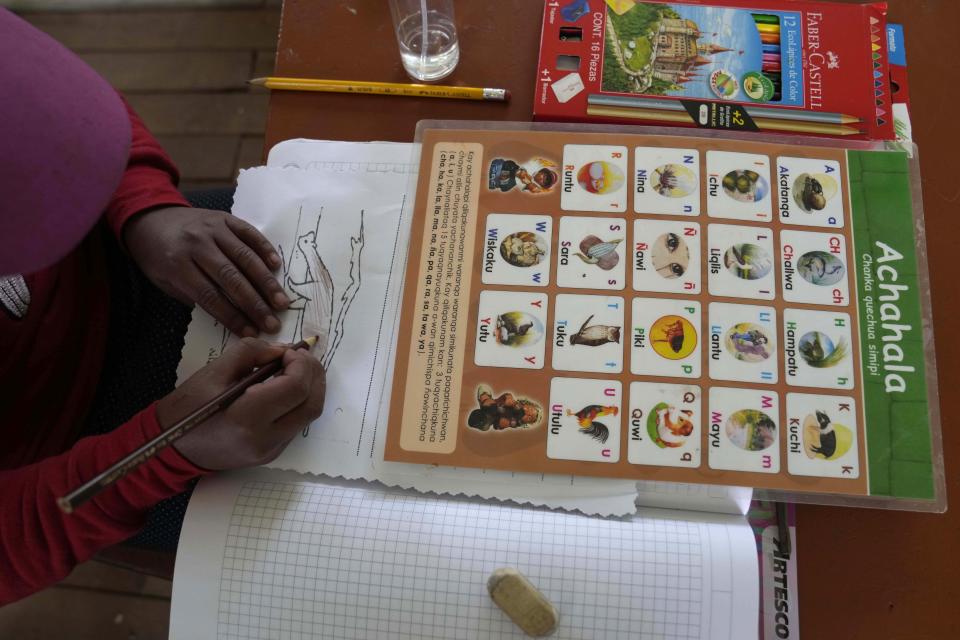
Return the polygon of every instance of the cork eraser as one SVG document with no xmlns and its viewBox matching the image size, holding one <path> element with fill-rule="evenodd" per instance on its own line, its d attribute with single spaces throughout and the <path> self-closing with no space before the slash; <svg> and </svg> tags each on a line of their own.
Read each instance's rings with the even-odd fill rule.
<svg viewBox="0 0 960 640">
<path fill-rule="evenodd" d="M 543 594 L 520 572 L 512 568 L 500 568 L 493 572 L 487 581 L 487 587 L 493 601 L 506 613 L 508 617 L 528 635 L 534 637 L 548 636 L 555 631 L 559 618 L 557 610 Z"/>
</svg>

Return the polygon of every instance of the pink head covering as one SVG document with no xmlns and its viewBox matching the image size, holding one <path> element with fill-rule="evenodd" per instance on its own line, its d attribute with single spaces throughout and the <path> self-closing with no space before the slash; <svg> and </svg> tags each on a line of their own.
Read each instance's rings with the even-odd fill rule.
<svg viewBox="0 0 960 640">
<path fill-rule="evenodd" d="M 119 95 L 99 75 L 66 48 L 6 10 L 0 8 L 0 247 L 0 276 L 37 271 L 61 259 L 83 239 L 97 221 L 120 182 L 128 157 L 131 133 L 129 116 Z"/>
</svg>

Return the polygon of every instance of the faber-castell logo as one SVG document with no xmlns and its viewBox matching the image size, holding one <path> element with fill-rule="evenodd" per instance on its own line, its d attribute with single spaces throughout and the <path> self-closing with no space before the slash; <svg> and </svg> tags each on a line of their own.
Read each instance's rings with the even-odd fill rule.
<svg viewBox="0 0 960 640">
<path fill-rule="evenodd" d="M 827 55 L 828 60 L 827 69 L 839 69 L 839 56 L 831 51 L 827 51 L 826 55 Z"/>
<path fill-rule="evenodd" d="M 818 12 L 807 12 L 805 23 L 808 57 L 808 91 L 809 107 L 814 109 L 822 108 L 823 92 L 822 84 L 824 65 L 827 61 L 825 56 L 821 49 L 821 22 L 824 16 Z"/>
</svg>

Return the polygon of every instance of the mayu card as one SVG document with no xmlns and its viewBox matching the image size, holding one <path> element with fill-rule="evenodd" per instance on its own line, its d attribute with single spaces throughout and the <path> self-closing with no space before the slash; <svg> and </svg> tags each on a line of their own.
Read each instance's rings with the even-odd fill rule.
<svg viewBox="0 0 960 640">
<path fill-rule="evenodd" d="M 635 160 L 634 187 L 634 211 L 639 214 L 663 214 L 697 216 L 700 211 L 700 185 L 699 152 L 694 149 L 685 149 L 650 147 L 638 147 L 634 150 Z"/>
<path fill-rule="evenodd" d="M 552 378 L 550 396 L 549 426 L 547 441 L 547 456 L 552 459 L 604 462 L 618 462 L 620 454 L 620 430 L 622 394 L 621 383 L 617 381 L 568 378 Z"/>
<path fill-rule="evenodd" d="M 773 307 L 720 303 L 713 302 L 708 305 L 708 324 L 710 337 L 709 358 L 709 374 L 711 379 L 772 384 L 778 381 L 777 335 L 776 311 Z"/>
<path fill-rule="evenodd" d="M 771 300 L 775 298 L 775 281 L 773 232 L 764 227 L 709 224 L 708 229 L 708 281 L 710 295 Z"/>
<path fill-rule="evenodd" d="M 709 414 L 709 443 L 708 462 L 710 469 L 770 473 L 778 473 L 780 469 L 779 438 L 779 401 L 777 393 L 771 391 L 720 387 L 712 387 L 709 392 L 708 410 Z"/>
<path fill-rule="evenodd" d="M 846 306 L 850 301 L 845 237 L 838 233 L 818 233 L 802 231 L 781 231 L 780 236 L 781 273 L 783 296 L 786 301 L 825 305 Z"/>
<path fill-rule="evenodd" d="M 787 460 L 789 473 L 796 475 L 855 479 L 859 477 L 859 464 L 857 440 L 856 405 L 853 398 L 823 394 L 810 394 L 788 393 L 786 397 L 786 408 L 788 436 Z"/>
<path fill-rule="evenodd" d="M 853 389 L 854 383 L 853 343 L 851 334 L 850 315 L 843 313 L 790 309 L 784 309 L 784 348 L 785 368 L 787 383 L 791 385 L 833 389 Z"/>
<path fill-rule="evenodd" d="M 624 288 L 628 246 L 626 242 L 626 223 L 624 219 L 615 218 L 565 217 L 560 218 L 557 282 L 559 287 L 620 290 Z"/>
<path fill-rule="evenodd" d="M 700 254 L 700 227 L 698 223 L 643 219 L 634 221 L 633 250 L 633 288 L 638 291 L 646 291 L 695 294 L 701 291 Z"/>
<path fill-rule="evenodd" d="M 627 148 L 623 146 L 589 145 L 565 145 L 563 155 L 561 206 L 563 210 L 572 211 L 612 212 L 622 213 L 626 211 L 627 203 Z"/>
<path fill-rule="evenodd" d="M 534 369 L 543 368 L 546 342 L 547 295 L 519 292 L 483 291 L 480 293 L 475 350 L 475 365 L 482 366 Z"/>
<path fill-rule="evenodd" d="M 769 182 L 770 172 L 769 158 L 764 155 L 710 150 L 706 152 L 707 178 L 707 209 L 710 217 L 762 222 L 770 221 L 772 217 L 772 201 Z"/>
<path fill-rule="evenodd" d="M 556 296 L 553 325 L 554 329 L 552 357 L 552 369 L 568 371 L 620 373 L 623 367 L 623 352 L 624 300 L 620 297 L 560 294 Z"/>
<path fill-rule="evenodd" d="M 643 298 L 634 298 L 632 303 L 631 328 L 631 372 L 636 375 L 645 375 L 696 378 L 700 376 L 701 368 L 700 343 L 701 311 L 700 302 L 690 300 Z"/>
<path fill-rule="evenodd" d="M 552 228 L 552 217 L 546 216 L 503 214 L 489 214 L 487 218 L 481 279 L 484 284 L 524 285 L 529 286 L 545 286 L 549 284 Z"/>
<path fill-rule="evenodd" d="M 629 389 L 628 444 L 628 461 L 633 464 L 680 467 L 699 467 L 701 455 L 701 389 L 697 386 L 660 383 L 631 382 Z"/>
<path fill-rule="evenodd" d="M 844 224 L 842 182 L 838 161 L 788 157 L 777 157 L 776 178 L 778 185 L 778 209 L 781 222 L 788 224 L 823 227 L 841 228 Z"/>
</svg>

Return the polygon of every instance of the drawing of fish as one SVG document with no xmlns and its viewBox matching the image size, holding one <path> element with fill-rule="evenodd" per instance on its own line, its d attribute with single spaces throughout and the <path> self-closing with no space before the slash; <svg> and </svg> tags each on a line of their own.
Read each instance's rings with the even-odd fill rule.
<svg viewBox="0 0 960 640">
<path fill-rule="evenodd" d="M 590 315 L 577 332 L 569 337 L 569 345 L 583 345 L 593 347 L 609 343 L 620 343 L 621 331 L 621 327 L 617 326 L 603 325 L 599 325 L 587 326 L 595 315 Z"/>
</svg>

